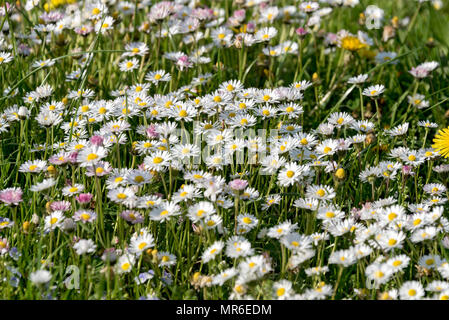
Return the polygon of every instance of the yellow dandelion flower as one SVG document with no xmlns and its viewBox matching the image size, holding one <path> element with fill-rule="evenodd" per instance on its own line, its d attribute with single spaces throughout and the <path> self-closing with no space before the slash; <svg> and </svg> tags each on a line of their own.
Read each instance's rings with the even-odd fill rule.
<svg viewBox="0 0 449 320">
<path fill-rule="evenodd" d="M 448 159 L 449 155 L 449 127 L 444 129 L 438 131 L 438 132 L 433 140 L 434 144 L 433 143 L 432 148 L 439 152 L 439 154 Z"/>
<path fill-rule="evenodd" d="M 347 36 L 341 39 L 341 47 L 344 49 L 351 51 L 356 51 L 367 47 L 367 45 L 361 42 L 357 37 L 351 36 Z"/>
</svg>

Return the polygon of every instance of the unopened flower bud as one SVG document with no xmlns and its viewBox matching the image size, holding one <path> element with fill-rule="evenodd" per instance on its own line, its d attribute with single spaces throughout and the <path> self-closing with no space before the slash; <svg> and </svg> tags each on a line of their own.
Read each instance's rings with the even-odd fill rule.
<svg viewBox="0 0 449 320">
<path fill-rule="evenodd" d="M 25 120 L 28 116 L 29 115 L 29 111 L 26 107 L 22 106 L 23 107 L 20 107 L 18 111 L 18 115 L 21 120 Z"/>
<path fill-rule="evenodd" d="M 25 221 L 22 226 L 25 233 L 27 233 L 29 231 L 30 223 L 31 222 Z"/>
<path fill-rule="evenodd" d="M 339 168 L 335 173 L 335 176 L 339 179 L 344 179 L 345 177 L 345 170 L 343 168 Z"/>
<path fill-rule="evenodd" d="M 39 217 L 35 214 L 33 214 L 31 221 L 31 223 L 35 224 L 35 225 L 39 224 Z"/>
<path fill-rule="evenodd" d="M 71 232 L 71 231 L 75 230 L 76 226 L 76 225 L 73 219 L 71 218 L 65 218 L 62 225 L 62 229 L 67 232 Z"/>
</svg>

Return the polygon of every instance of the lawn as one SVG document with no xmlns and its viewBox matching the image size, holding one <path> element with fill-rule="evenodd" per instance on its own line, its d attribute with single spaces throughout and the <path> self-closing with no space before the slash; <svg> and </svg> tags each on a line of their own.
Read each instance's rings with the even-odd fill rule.
<svg viewBox="0 0 449 320">
<path fill-rule="evenodd" d="M 0 298 L 18 300 L 138 299 L 185 300 L 269 299 L 328 300 L 449 299 L 449 215 L 448 211 L 449 145 L 449 4 L 438 0 L 361 0 L 283 1 L 245 0 L 201 1 L 31 0 L 0 3 Z"/>
</svg>

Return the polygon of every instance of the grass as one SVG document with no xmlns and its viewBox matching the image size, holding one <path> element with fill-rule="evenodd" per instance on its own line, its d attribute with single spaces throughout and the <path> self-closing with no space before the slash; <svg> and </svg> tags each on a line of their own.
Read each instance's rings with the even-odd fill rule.
<svg viewBox="0 0 449 320">
<path fill-rule="evenodd" d="M 24 192 L 18 204 L 0 204 L 0 216 L 15 223 L 0 222 L 0 296 L 4 299 L 236 299 L 249 298 L 262 299 L 286 298 L 307 299 L 373 299 L 393 297 L 438 299 L 449 297 L 447 288 L 440 293 L 430 291 L 429 284 L 447 280 L 447 196 L 448 170 L 434 171 L 448 161 L 431 148 L 437 130 L 448 127 L 448 91 L 449 7 L 436 8 L 431 1 L 361 1 L 357 6 L 331 6 L 320 2 L 320 8 L 332 8 L 315 28 L 305 24 L 314 19 L 312 13 L 298 15 L 300 1 L 277 1 L 268 6 L 294 7 L 298 13 L 263 21 L 264 9 L 228 1 L 201 1 L 196 8 L 213 8 L 214 16 L 180 6 L 164 19 L 152 21 L 153 5 L 139 1 L 107 5 L 108 11 L 94 19 L 81 18 L 79 25 L 65 26 L 61 33 L 44 31 L 39 25 L 50 25 L 52 13 L 56 27 L 62 18 L 84 11 L 89 18 L 95 5 L 89 1 L 41 3 L 29 11 L 19 1 L 0 16 L 1 51 L 12 54 L 12 61 L 0 63 L 0 119 L 0 195 L 8 188 L 19 188 Z M 203 160 L 182 162 L 176 148 L 186 143 L 196 143 L 201 153 L 211 149 L 205 135 L 191 138 L 200 121 L 209 121 L 218 130 L 230 129 L 235 136 L 243 125 L 245 145 L 241 162 L 235 153 L 222 168 Z M 288 99 L 265 103 L 263 91 L 254 91 L 255 108 L 245 113 L 238 109 L 244 98 L 232 92 L 226 104 L 214 99 L 221 84 L 236 79 L 246 88 L 273 90 L 305 80 L 312 85 L 290 100 L 303 108 L 297 118 L 281 112 Z M 281 158 L 307 168 L 290 186 L 279 183 L 285 164 L 270 174 L 263 174 L 262 158 L 281 146 L 269 138 L 279 134 L 282 141 L 294 135 L 287 126 L 300 126 L 299 133 L 311 133 L 318 142 L 308 150 L 296 139 L 290 152 L 279 151 Z M 370 131 L 358 132 L 348 123 L 325 135 L 322 130 L 336 112 L 345 113 L 352 123 L 363 119 L 374 125 Z M 354 35 L 363 30 L 372 41 L 359 50 L 344 49 L 335 38 L 343 28 Z M 244 30 L 253 35 L 252 22 L 257 30 L 273 26 L 278 32 L 271 40 L 241 46 L 236 35 Z M 102 136 L 106 164 L 93 159 L 91 166 L 84 166 L 83 151 L 75 147 L 78 142 L 91 149 L 94 136 Z M 205 218 L 197 219 L 188 214 L 202 201 L 211 202 L 214 218 L 222 221 L 218 227 L 208 229 Z M 125 44 L 142 41 L 149 49 L 143 56 L 136 55 L 137 69 L 121 72 L 119 64 L 132 58 Z M 373 3 L 383 9 L 384 18 L 379 29 L 369 29 L 360 15 Z M 301 237 L 297 249 L 284 238 L 269 236 L 287 220 L 298 227 L 290 232 Z M 238 232 L 253 250 L 235 259 L 228 252 L 234 244 L 227 241 Z M 359 133 L 364 140 L 332 153 L 319 151 L 319 144 L 331 145 Z M 93 198 L 84 204 L 71 195 L 63 195 L 63 187 L 79 184 Z M 148 242 L 138 253 L 132 252 L 133 238 L 145 228 L 154 238 L 153 246 Z M 50 113 L 53 117 L 60 113 L 61 120 L 45 126 L 38 121 L 44 109 L 57 102 L 63 107 Z M 408 71 L 429 60 L 439 65 L 425 78 L 416 78 Z M 361 179 L 367 169 L 381 166 L 384 160 L 393 164 L 390 179 L 380 174 Z M 221 25 L 232 33 L 228 46 L 219 46 L 210 36 Z M 185 177 L 191 170 L 202 170 L 215 178 L 214 183 L 195 183 Z M 397 248 L 379 245 L 378 240 L 400 229 L 404 236 Z M 160 194 L 163 203 L 152 208 L 137 208 L 138 198 Z M 414 228 L 413 205 L 424 207 L 426 229 Z M 331 209 L 342 212 L 336 227 L 327 225 L 320 213 Z M 373 269 L 382 267 L 388 278 L 377 287 L 369 284 Z M 387 265 L 387 260 L 405 254 L 410 260 L 402 271 Z M 399 227 L 394 222 L 381 223 L 393 208 L 405 210 Z M 28 161 L 45 160 L 42 170 L 35 173 L 18 171 Z M 145 75 L 159 69 L 171 74 L 169 81 L 150 82 Z M 364 95 L 362 90 L 376 84 L 385 85 L 385 92 L 374 99 Z M 70 207 L 51 225 L 55 202 L 66 200 Z M 325 200 L 309 191 L 315 186 L 327 186 L 336 196 Z M 224 22 L 243 8 L 247 11 L 241 23 L 229 29 Z M 155 220 L 154 214 L 167 209 L 167 201 L 178 202 L 166 221 Z M 76 211 L 96 212 L 96 219 L 86 223 L 73 220 Z M 236 191 L 227 187 L 236 177 L 245 180 L 252 190 Z M 298 47 L 293 53 L 269 54 L 288 40 Z M 181 136 L 179 130 L 164 136 L 161 124 L 171 121 L 188 134 Z M 233 267 L 236 275 L 222 284 L 216 284 L 217 274 Z M 141 213 L 143 221 L 135 224 L 123 218 L 126 209 Z M 92 252 L 77 254 L 80 239 L 93 240 Z M 116 20 L 108 31 L 95 33 L 95 24 L 103 25 L 108 15 Z M 33 193 L 31 187 L 51 177 L 55 185 Z M 198 196 L 180 202 L 185 186 L 194 186 Z M 129 202 L 111 198 L 120 185 L 127 190 Z M 387 199 L 371 220 L 362 217 L 377 202 Z M 421 94 L 429 106 L 419 109 L 408 96 Z M 314 210 L 300 207 L 297 200 L 316 197 Z M 348 78 L 367 73 L 368 81 L 360 85 L 348 83 Z M 438 201 L 423 186 L 441 183 Z M 393 137 L 388 130 L 409 123 L 407 132 Z M 361 242 L 371 249 L 366 256 L 353 257 Z M 179 110 L 189 104 L 194 116 L 181 120 Z M 376 61 L 378 52 L 396 52 L 392 60 Z M 269 105 L 278 110 L 273 118 L 256 110 Z M 114 131 L 112 121 L 125 120 L 130 129 Z M 139 96 L 131 86 L 148 82 L 148 90 Z M 416 241 L 417 230 L 434 234 L 428 240 Z M 203 253 L 217 245 L 217 255 L 208 262 Z M 187 32 L 166 37 L 165 31 L 175 32 L 174 22 Z M 48 270 L 49 279 L 36 280 L 36 270 Z M 156 146 L 142 153 L 137 146 L 149 141 Z M 246 122 L 233 123 L 232 113 L 247 116 Z M 53 60 L 53 66 L 34 66 L 37 60 Z M 344 254 L 353 263 L 334 262 L 338 254 Z M 134 175 L 148 175 L 143 184 L 129 179 Z M 81 26 L 94 29 L 84 36 L 74 30 Z M 121 173 L 125 180 L 110 188 L 110 182 Z M 409 155 L 418 150 L 421 162 L 414 164 Z M 372 227 L 376 231 L 368 238 L 362 238 L 362 231 Z M 75 162 L 59 163 L 57 158 L 71 155 Z M 163 167 L 152 160 L 165 151 Z M 327 268 L 327 272 L 309 275 L 313 267 Z M 36 94 L 46 84 L 52 88 L 50 94 Z M 91 98 L 76 95 L 77 91 L 92 90 Z M 419 120 L 436 124 L 436 128 L 418 126 Z M 393 157 L 390 152 L 402 146 L 408 149 Z M 180 55 L 171 60 L 168 53 L 182 52 L 187 60 Z M 295 31 L 302 26 L 308 32 L 300 37 Z M 383 37 L 389 29 L 395 31 L 387 42 Z M 67 75 L 77 70 L 79 76 L 67 81 Z M 166 265 L 170 252 L 176 259 L 172 265 Z M 151 278 L 142 283 L 135 281 L 139 276 Z M 441 207 L 442 217 L 431 219 Z M 313 242 L 318 233 L 327 238 Z M 410 285 L 416 289 L 415 295 L 408 294 Z M 107 118 L 98 110 L 105 105 Z M 260 154 L 250 150 L 257 143 Z M 23 99 L 34 92 L 33 101 Z M 251 222 L 241 222 L 246 213 Z M 118 98 L 114 90 L 125 90 Z M 204 21 L 190 20 L 205 15 Z M 130 171 L 126 177 L 118 168 Z M 276 194 L 279 201 L 268 202 Z M 205 60 L 196 64 L 195 56 Z M 199 22 L 199 28 L 187 29 Z M 252 114 L 256 122 L 247 121 Z"/>
</svg>

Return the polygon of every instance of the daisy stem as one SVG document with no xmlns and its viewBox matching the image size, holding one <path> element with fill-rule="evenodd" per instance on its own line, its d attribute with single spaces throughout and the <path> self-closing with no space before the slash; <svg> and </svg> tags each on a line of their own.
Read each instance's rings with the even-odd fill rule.
<svg viewBox="0 0 449 320">
<path fill-rule="evenodd" d="M 286 269 L 286 247 L 283 245 L 281 245 L 282 260 L 281 269 L 281 277 L 283 277 L 285 273 Z"/>
<path fill-rule="evenodd" d="M 374 99 L 376 107 L 376 114 L 378 125 L 379 130 L 381 130 L 381 119 L 378 103 L 377 99 Z"/>
<path fill-rule="evenodd" d="M 332 299 L 330 300 L 335 300 L 335 298 L 338 288 L 339 282 L 340 282 L 343 270 L 343 266 L 340 265 L 339 268 L 337 279 L 333 292 Z"/>
<path fill-rule="evenodd" d="M 102 205 L 102 194 L 101 189 L 100 180 L 97 175 L 96 177 L 95 175 L 96 193 L 96 202 L 98 206 L 98 211 L 97 209 L 98 215 L 98 231 L 100 234 L 100 239 L 104 232 L 104 223 Z"/>
<path fill-rule="evenodd" d="M 417 8 L 416 9 L 412 18 L 409 25 L 408 26 L 405 37 L 404 38 L 403 42 L 404 44 L 410 32 L 414 25 L 419 12 L 422 5 L 422 2 L 420 1 Z"/>
<path fill-rule="evenodd" d="M 234 198 L 234 212 L 235 214 L 234 233 L 237 234 L 237 218 L 239 211 L 239 197 L 237 194 Z"/>
<path fill-rule="evenodd" d="M 359 86 L 360 99 L 361 113 L 361 118 L 363 122 L 364 118 L 364 113 L 365 115 L 364 109 L 363 96 L 362 92 L 362 88 Z"/>
<path fill-rule="evenodd" d="M 428 133 L 428 129 L 426 126 L 425 131 L 425 135 L 423 141 L 422 148 L 426 147 L 425 146 Z"/>
</svg>

